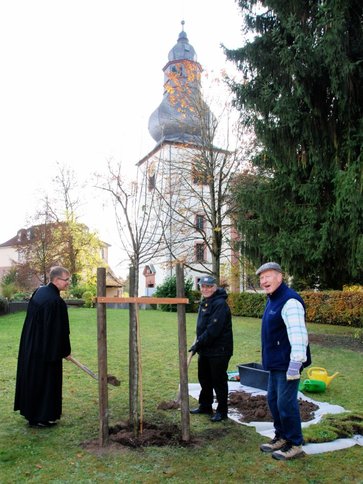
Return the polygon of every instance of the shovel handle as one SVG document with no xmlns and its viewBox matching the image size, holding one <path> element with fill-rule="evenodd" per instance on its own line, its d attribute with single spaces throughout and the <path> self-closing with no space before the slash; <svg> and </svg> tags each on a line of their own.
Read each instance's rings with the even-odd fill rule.
<svg viewBox="0 0 363 484">
<path fill-rule="evenodd" d="M 73 356 L 69 355 L 67 358 L 67 360 L 72 362 L 77 366 L 88 374 L 93 378 L 97 380 L 98 380 L 98 376 L 87 367 L 83 364 L 74 358 Z"/>
<path fill-rule="evenodd" d="M 194 355 L 192 352 L 191 352 L 188 357 L 187 362 L 187 368 L 188 370 L 192 359 Z M 179 388 L 177 396 L 175 400 L 176 402 L 180 402 L 181 398 L 181 393 L 180 386 L 179 384 Z"/>
</svg>

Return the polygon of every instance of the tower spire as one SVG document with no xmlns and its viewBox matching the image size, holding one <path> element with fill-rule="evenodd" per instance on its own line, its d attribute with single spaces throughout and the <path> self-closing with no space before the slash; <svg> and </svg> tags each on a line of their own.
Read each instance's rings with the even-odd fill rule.
<svg viewBox="0 0 363 484">
<path fill-rule="evenodd" d="M 202 99 L 201 91 L 200 75 L 202 71 L 202 67 L 197 61 L 196 53 L 193 47 L 189 42 L 186 32 L 184 30 L 185 21 L 181 20 L 182 30 L 179 34 L 177 42 L 168 54 L 168 63 L 163 67 L 164 75 L 164 93 L 162 102 L 159 106 L 151 115 L 149 119 L 149 131 L 151 135 L 158 144 L 164 141 L 189 142 L 200 143 L 202 136 L 202 132 L 201 119 L 196 115 L 194 110 L 185 108 L 185 104 L 190 105 L 194 102 L 200 102 L 200 107 L 199 111 L 204 110 L 207 124 L 211 113 L 208 107 Z M 191 98 L 182 100 L 183 93 Z"/>
</svg>

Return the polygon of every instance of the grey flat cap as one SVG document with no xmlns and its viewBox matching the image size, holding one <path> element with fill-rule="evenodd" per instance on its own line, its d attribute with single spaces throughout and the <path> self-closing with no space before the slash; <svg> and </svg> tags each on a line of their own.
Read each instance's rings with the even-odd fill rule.
<svg viewBox="0 0 363 484">
<path fill-rule="evenodd" d="M 256 275 L 260 275 L 263 272 L 269 270 L 273 270 L 283 273 L 283 272 L 279 264 L 275 262 L 268 262 L 258 267 L 260 268 L 256 271 Z"/>
</svg>

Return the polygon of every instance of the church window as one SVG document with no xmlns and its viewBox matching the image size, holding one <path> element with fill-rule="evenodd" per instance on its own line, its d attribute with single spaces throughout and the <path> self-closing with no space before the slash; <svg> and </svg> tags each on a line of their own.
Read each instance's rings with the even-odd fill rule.
<svg viewBox="0 0 363 484">
<path fill-rule="evenodd" d="M 151 175 L 149 175 L 148 180 L 148 190 L 151 191 L 155 189 L 156 187 L 156 183 L 155 174 Z"/>
<path fill-rule="evenodd" d="M 201 262 L 205 261 L 205 244 L 203 243 L 197 243 L 195 246 L 195 258 L 197 262 Z"/>
<path fill-rule="evenodd" d="M 196 217 L 195 226 L 197 230 L 203 230 L 204 228 L 205 217 L 203 215 L 197 214 Z"/>
<path fill-rule="evenodd" d="M 204 171 L 199 168 L 194 164 L 192 167 L 192 179 L 194 184 L 203 185 L 207 185 L 208 180 L 207 175 Z"/>
</svg>

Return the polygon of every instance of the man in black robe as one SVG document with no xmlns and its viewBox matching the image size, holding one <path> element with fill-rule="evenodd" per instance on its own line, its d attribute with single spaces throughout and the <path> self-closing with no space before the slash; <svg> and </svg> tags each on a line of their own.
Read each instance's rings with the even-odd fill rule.
<svg viewBox="0 0 363 484">
<path fill-rule="evenodd" d="M 20 341 L 17 371 L 14 410 L 18 410 L 28 420 L 30 425 L 36 427 L 51 427 L 61 417 L 62 409 L 62 359 L 68 357 L 71 353 L 68 311 L 65 301 L 60 297 L 60 292 L 68 287 L 70 282 L 70 274 L 67 269 L 58 266 L 51 269 L 49 284 L 39 288 L 35 291 L 30 299 Z"/>
</svg>

